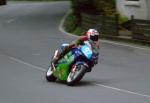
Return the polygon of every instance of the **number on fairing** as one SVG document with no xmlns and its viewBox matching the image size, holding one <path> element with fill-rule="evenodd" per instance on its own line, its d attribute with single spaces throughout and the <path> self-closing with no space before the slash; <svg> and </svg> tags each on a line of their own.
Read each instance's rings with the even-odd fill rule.
<svg viewBox="0 0 150 103">
<path fill-rule="evenodd" d="M 88 55 L 91 54 L 91 50 L 90 49 L 86 47 L 85 49 L 84 49 L 86 54 Z"/>
<path fill-rule="evenodd" d="M 92 50 L 87 46 L 82 46 L 82 48 L 81 49 L 85 56 L 89 59 L 92 57 Z"/>
</svg>

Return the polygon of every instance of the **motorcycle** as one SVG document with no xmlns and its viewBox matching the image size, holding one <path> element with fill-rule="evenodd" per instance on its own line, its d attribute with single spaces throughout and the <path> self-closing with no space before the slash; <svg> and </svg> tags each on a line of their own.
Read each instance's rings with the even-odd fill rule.
<svg viewBox="0 0 150 103">
<path fill-rule="evenodd" d="M 46 73 L 46 77 L 47 81 L 53 82 L 57 80 L 57 79 L 63 81 L 64 81 L 70 86 L 74 85 L 82 79 L 85 74 L 85 73 L 90 72 L 92 67 L 90 66 L 94 65 L 93 62 L 93 52 L 91 48 L 91 46 L 89 42 L 86 42 L 85 44 L 71 49 L 63 58 L 58 61 L 57 65 L 52 64 L 49 68 Z M 54 53 L 54 55 L 52 59 L 52 60 L 55 59 L 56 56 L 58 52 L 58 50 L 57 49 Z"/>
</svg>

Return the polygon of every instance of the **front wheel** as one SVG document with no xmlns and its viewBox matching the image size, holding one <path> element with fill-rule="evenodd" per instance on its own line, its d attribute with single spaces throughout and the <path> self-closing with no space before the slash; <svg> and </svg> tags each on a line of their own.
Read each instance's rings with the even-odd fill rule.
<svg viewBox="0 0 150 103">
<path fill-rule="evenodd" d="M 86 71 L 86 67 L 83 65 L 77 65 L 73 66 L 73 67 L 70 72 L 67 79 L 67 85 L 71 86 L 74 85 L 81 80 L 84 75 Z"/>
<path fill-rule="evenodd" d="M 52 82 L 53 82 L 58 78 L 54 77 L 53 72 L 51 66 L 50 66 L 46 73 L 46 77 L 47 81 Z"/>
</svg>

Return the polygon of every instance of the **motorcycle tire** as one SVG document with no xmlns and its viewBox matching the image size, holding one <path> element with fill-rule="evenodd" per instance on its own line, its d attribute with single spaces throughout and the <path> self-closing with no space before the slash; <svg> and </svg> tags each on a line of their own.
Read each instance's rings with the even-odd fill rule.
<svg viewBox="0 0 150 103">
<path fill-rule="evenodd" d="M 74 72 L 71 70 L 68 76 L 67 80 L 67 84 L 68 86 L 72 86 L 76 84 L 76 83 L 80 81 L 86 72 L 87 67 L 83 65 L 77 65 L 75 71 Z"/>
<path fill-rule="evenodd" d="M 53 75 L 53 72 L 51 66 L 50 66 L 46 73 L 46 80 L 50 82 L 52 82 L 56 81 L 57 78 Z"/>
</svg>

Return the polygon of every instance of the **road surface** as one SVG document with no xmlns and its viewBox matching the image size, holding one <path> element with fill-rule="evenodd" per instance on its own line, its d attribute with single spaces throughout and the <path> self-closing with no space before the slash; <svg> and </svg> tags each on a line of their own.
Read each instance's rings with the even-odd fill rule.
<svg viewBox="0 0 150 103">
<path fill-rule="evenodd" d="M 79 84 L 73 87 L 66 86 L 65 84 L 60 82 L 52 83 L 47 82 L 45 78 L 45 72 L 49 65 L 49 61 L 52 55 L 54 50 L 59 47 L 60 44 L 64 42 L 69 42 L 77 38 L 76 37 L 66 34 L 59 29 L 60 24 L 64 16 L 70 8 L 69 2 L 8 2 L 8 5 L 0 7 L 0 102 L 3 103 L 150 103 L 150 49 L 143 49 L 140 47 L 134 47 L 123 45 L 119 45 L 115 43 L 103 42 L 101 43 L 100 56 L 100 60 L 98 65 L 94 68 L 92 72 L 85 75 L 85 76 Z"/>
</svg>

